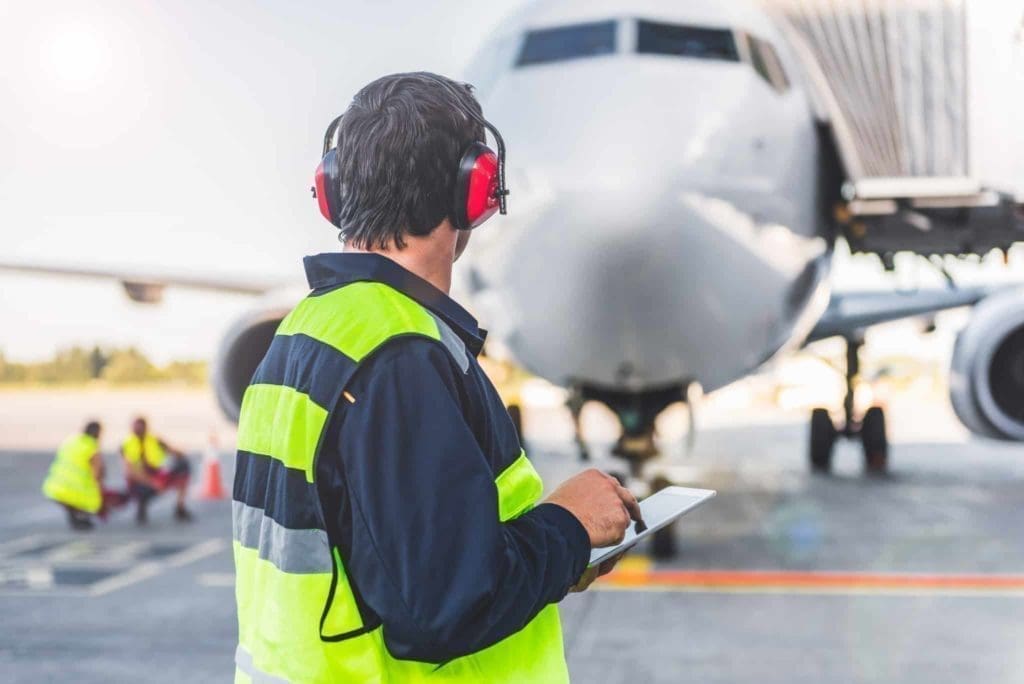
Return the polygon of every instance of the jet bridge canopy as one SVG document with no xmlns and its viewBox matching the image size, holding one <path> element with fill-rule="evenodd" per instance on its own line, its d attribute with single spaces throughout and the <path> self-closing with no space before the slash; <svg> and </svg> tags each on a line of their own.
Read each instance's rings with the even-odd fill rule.
<svg viewBox="0 0 1024 684">
<path fill-rule="evenodd" d="M 1019 206 L 1024 200 L 1024 136 L 1019 133 L 1019 122 L 1024 119 L 1024 0 L 761 0 L 783 32 L 804 71 L 820 120 L 828 129 L 846 178 L 838 218 L 853 249 L 883 254 L 907 249 L 921 253 L 976 253 L 1004 247 L 1024 238 L 1024 219 Z"/>
</svg>

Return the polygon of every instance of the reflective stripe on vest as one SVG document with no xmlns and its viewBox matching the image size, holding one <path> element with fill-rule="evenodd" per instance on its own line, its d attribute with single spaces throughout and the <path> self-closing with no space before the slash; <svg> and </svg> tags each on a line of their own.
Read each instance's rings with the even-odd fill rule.
<svg viewBox="0 0 1024 684">
<path fill-rule="evenodd" d="M 422 681 L 547 683 L 568 681 L 557 608 L 549 605 L 519 632 L 484 650 L 442 665 L 394 659 L 387 650 L 379 624 L 364 624 L 338 551 L 330 546 L 315 484 L 315 465 L 324 429 L 342 392 L 361 362 L 388 340 L 401 335 L 420 335 L 442 343 L 465 372 L 469 363 L 466 348 L 446 324 L 418 303 L 384 284 L 359 281 L 324 294 L 307 297 L 282 322 L 243 399 L 239 424 L 233 511 L 236 593 L 239 615 L 239 645 L 236 654 L 236 682 L 418 682 Z M 523 453 L 496 478 L 499 520 L 507 521 L 529 510 L 540 497 L 543 483 Z"/>
<path fill-rule="evenodd" d="M 157 437 L 151 434 L 145 436 L 144 440 L 140 440 L 137 435 L 131 434 L 122 442 L 122 452 L 126 460 L 130 463 L 137 463 L 144 457 L 144 465 L 156 470 L 162 466 L 166 458 L 166 454 Z"/>
<path fill-rule="evenodd" d="M 42 488 L 44 495 L 56 501 L 86 512 L 95 513 L 102 507 L 102 496 L 99 484 L 95 477 L 91 462 L 92 456 L 98 452 L 98 441 L 88 434 L 78 434 L 70 437 L 62 443 L 50 468 Z"/>
</svg>

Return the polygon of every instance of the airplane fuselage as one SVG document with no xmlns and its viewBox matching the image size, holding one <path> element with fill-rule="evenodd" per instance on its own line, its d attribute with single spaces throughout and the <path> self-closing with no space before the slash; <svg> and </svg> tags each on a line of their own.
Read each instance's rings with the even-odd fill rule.
<svg viewBox="0 0 1024 684">
<path fill-rule="evenodd" d="M 832 239 L 822 212 L 819 184 L 822 153 L 809 100 L 782 39 L 761 11 L 741 5 L 725 10 L 716 3 L 648 3 L 640 3 L 629 17 L 602 13 L 604 3 L 558 3 L 527 11 L 494 41 L 506 62 L 488 54 L 493 73 L 483 75 L 480 95 L 485 112 L 499 125 L 509 146 L 510 213 L 474 234 L 462 271 L 474 309 L 490 328 L 495 343 L 530 370 L 556 383 L 634 392 L 697 381 L 709 392 L 747 374 L 789 343 L 801 341 L 826 304 Z M 596 25 L 613 20 L 616 39 L 611 53 L 573 58 L 531 62 L 526 43 L 542 44 L 546 29 Z M 674 51 L 672 27 L 702 28 L 692 39 L 724 51 L 702 56 L 641 52 L 642 41 L 665 38 L 653 48 Z M 773 46 L 786 79 L 772 83 L 751 64 L 749 35 Z M 684 34 L 681 50 L 700 50 Z M 730 54 L 722 32 L 727 31 L 737 52 Z"/>
</svg>

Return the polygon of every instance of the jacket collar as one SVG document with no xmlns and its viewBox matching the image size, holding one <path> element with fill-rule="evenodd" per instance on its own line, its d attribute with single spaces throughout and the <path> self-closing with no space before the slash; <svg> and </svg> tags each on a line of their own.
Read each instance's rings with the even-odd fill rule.
<svg viewBox="0 0 1024 684">
<path fill-rule="evenodd" d="M 389 258 L 378 254 L 349 252 L 345 253 L 323 253 L 305 257 L 303 261 L 309 286 L 315 290 L 329 290 L 359 281 L 370 281 L 383 283 L 413 299 L 445 320 L 459 336 L 475 356 L 479 354 L 487 334 L 472 315 L 442 291 Z"/>
</svg>

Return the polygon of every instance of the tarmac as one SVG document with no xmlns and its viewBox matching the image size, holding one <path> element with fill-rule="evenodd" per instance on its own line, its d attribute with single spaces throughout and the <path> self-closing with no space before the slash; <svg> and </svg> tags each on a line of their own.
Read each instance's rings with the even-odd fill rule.
<svg viewBox="0 0 1024 684">
<path fill-rule="evenodd" d="M 834 476 L 809 475 L 804 464 L 806 426 L 788 414 L 715 425 L 701 434 L 692 456 L 669 444 L 668 467 L 679 483 L 718 489 L 719 497 L 683 519 L 675 528 L 680 554 L 674 561 L 651 561 L 642 547 L 587 592 L 568 596 L 562 605 L 566 649 L 574 682 L 1024 682 L 1024 447 L 962 438 L 960 431 L 935 441 L 898 441 L 892 448 L 892 475 L 865 479 L 855 443 L 839 444 Z M 32 428 L 21 439 L 4 420 L 25 410 L 4 410 L 18 395 L 0 395 L 0 680 L 14 682 L 230 682 L 236 632 L 230 540 L 230 504 L 226 501 L 193 501 L 196 522 L 185 525 L 172 522 L 170 499 L 155 504 L 148 528 L 137 529 L 129 512 L 121 511 L 91 533 L 73 533 L 66 528 L 60 511 L 38 493 L 51 451 L 13 445 L 59 440 L 56 428 Z M 540 414 L 527 414 L 528 449 L 550 487 L 580 467 L 570 442 Z M 890 424 L 932 422 L 935 434 L 948 435 L 949 409 L 904 409 L 890 412 Z M 210 420 L 212 405 L 204 398 L 175 411 L 183 422 L 192 410 L 197 424 Z M 88 409 L 102 416 L 105 401 L 119 411 L 122 400 L 96 395 Z M 230 443 L 223 443 L 220 456 L 227 482 L 231 473 Z M 109 454 L 110 483 L 120 481 L 117 460 Z M 595 465 L 614 468 L 614 462 L 598 458 Z"/>
</svg>

